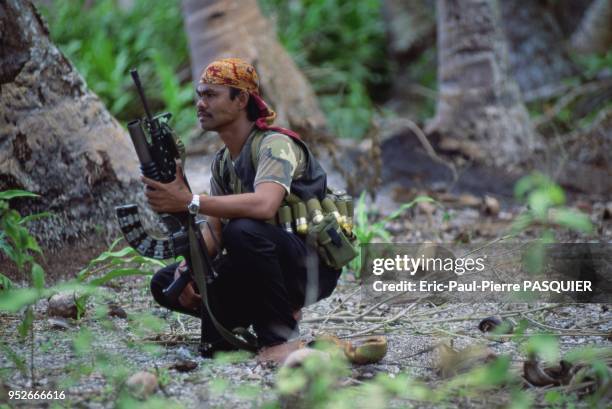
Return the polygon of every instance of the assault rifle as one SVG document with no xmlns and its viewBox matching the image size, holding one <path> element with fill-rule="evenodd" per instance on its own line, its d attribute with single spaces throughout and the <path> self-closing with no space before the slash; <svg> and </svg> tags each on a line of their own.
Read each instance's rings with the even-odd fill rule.
<svg viewBox="0 0 612 409">
<path fill-rule="evenodd" d="M 219 333 L 229 342 L 240 348 L 251 350 L 255 349 L 253 341 L 246 342 L 225 329 L 216 320 L 211 312 L 206 293 L 206 285 L 210 283 L 216 274 L 206 248 L 204 239 L 193 215 L 187 211 L 175 213 L 160 213 L 161 220 L 166 229 L 166 237 L 158 237 L 144 230 L 136 204 L 131 204 L 116 207 L 116 212 L 121 230 L 128 243 L 141 255 L 157 259 L 168 259 L 183 256 L 189 268 L 164 290 L 164 294 L 168 299 L 176 301 L 187 284 L 194 279 L 202 297 L 204 306 L 202 310 L 203 314 L 207 312 L 212 323 Z M 163 113 L 152 117 L 140 81 L 137 70 L 131 70 L 130 72 L 144 108 L 146 118 L 130 121 L 127 126 L 140 163 L 140 167 L 143 175 L 158 182 L 168 183 L 174 180 L 176 175 L 176 160 L 180 159 L 184 162 L 184 146 L 174 134 L 168 123 L 171 117 L 171 113 Z M 204 325 L 202 325 L 202 343 L 204 344 Z M 186 178 L 183 174 L 186 184 L 191 191 Z"/>
<path fill-rule="evenodd" d="M 172 130 L 168 124 L 171 117 L 171 113 L 163 113 L 152 117 L 142 88 L 137 70 L 131 70 L 131 74 L 145 111 L 146 117 L 142 119 L 137 119 L 129 122 L 127 127 L 138 157 L 142 174 L 151 179 L 164 183 L 169 183 L 175 179 L 176 163 L 184 149 L 180 141 L 175 140 Z M 137 206 L 132 204 L 117 207 L 116 211 L 122 232 L 128 243 L 142 255 L 158 259 L 167 259 L 182 256 L 189 261 L 190 255 L 188 234 L 189 216 L 188 211 L 177 213 L 166 213 L 160 214 L 160 218 L 168 233 L 167 237 L 156 237 L 145 230 L 142 225 Z M 176 300 L 190 279 L 189 273 L 184 273 L 163 292 L 170 299 Z"/>
</svg>

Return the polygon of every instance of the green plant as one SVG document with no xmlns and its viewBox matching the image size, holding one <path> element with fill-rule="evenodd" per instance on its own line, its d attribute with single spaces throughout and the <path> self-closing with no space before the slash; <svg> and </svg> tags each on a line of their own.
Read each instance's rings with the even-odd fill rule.
<svg viewBox="0 0 612 409">
<path fill-rule="evenodd" d="M 116 278 L 134 275 L 153 275 L 153 267 L 165 267 L 167 263 L 140 255 L 136 250 L 129 246 L 119 250 L 115 250 L 118 244 L 122 242 L 124 238 L 118 238 L 110 245 L 109 249 L 103 252 L 97 257 L 89 262 L 88 265 L 77 274 L 77 280 L 80 282 L 86 282 L 91 285 L 96 286 L 102 285 Z M 101 273 L 102 277 L 96 277 Z"/>
<path fill-rule="evenodd" d="M 43 254 L 36 240 L 29 232 L 25 226 L 29 222 L 36 219 L 50 216 L 50 213 L 42 213 L 23 217 L 15 210 L 9 207 L 9 200 L 16 198 L 35 198 L 39 196 L 35 194 L 20 190 L 9 190 L 0 192 L 0 249 L 9 259 L 15 263 L 19 272 L 23 272 L 24 267 L 28 264 L 30 265 L 31 281 L 35 288 L 42 288 L 44 285 L 44 272 L 41 266 L 34 260 L 34 253 Z M 10 280 L 3 275 L 0 279 L 10 287 Z"/>
<path fill-rule="evenodd" d="M 76 278 L 77 282 L 86 282 L 88 286 L 98 287 L 107 283 L 115 278 L 137 275 L 143 275 L 148 276 L 154 274 L 153 267 L 166 267 L 164 262 L 154 259 L 142 256 L 136 252 L 136 250 L 129 246 L 115 252 L 115 248 L 124 238 L 118 238 L 110 245 L 109 249 L 103 252 L 97 257 L 89 262 L 87 266 L 78 273 Z M 80 295 L 76 298 L 77 314 L 77 318 L 80 319 L 84 312 L 90 293 L 88 292 Z"/>
<path fill-rule="evenodd" d="M 344 0 L 300 0 L 287 2 L 282 0 L 259 0 L 265 14 L 274 16 L 279 37 L 281 42 L 310 80 L 333 130 L 338 136 L 360 138 L 369 130 L 374 108 L 370 93 L 378 87 L 384 86 L 388 81 L 389 67 L 386 55 L 386 37 L 380 0 L 367 0 L 356 2 Z"/>
<path fill-rule="evenodd" d="M 410 202 L 402 204 L 399 208 L 390 214 L 374 222 L 371 219 L 372 211 L 367 206 L 365 201 L 366 197 L 366 193 L 362 192 L 355 207 L 355 213 L 353 231 L 357 238 L 359 255 L 349 263 L 349 269 L 355 272 L 356 277 L 360 276 L 362 257 L 361 258 L 362 247 L 370 243 L 374 238 L 379 238 L 386 242 L 392 242 L 392 235 L 385 229 L 385 225 L 401 216 L 405 211 L 411 208 L 418 203 L 425 202 L 435 202 L 435 200 L 426 196 L 418 196 Z"/>
<path fill-rule="evenodd" d="M 322 354 L 313 354 L 305 359 L 300 366 L 294 368 L 282 367 L 278 373 L 276 387 L 280 395 L 287 397 L 301 400 L 303 403 L 302 407 L 315 408 L 323 408 L 328 406 L 334 394 L 332 392 L 337 389 L 340 379 L 348 374 L 348 367 L 342 350 L 334 345 L 330 345 L 318 343 L 315 347 L 324 351 Z"/>
<path fill-rule="evenodd" d="M 30 269 L 30 281 L 32 288 L 29 296 L 34 300 L 40 298 L 45 284 L 44 271 L 34 258 L 35 253 L 42 255 L 40 247 L 25 225 L 32 220 L 51 215 L 47 213 L 43 213 L 22 217 L 19 212 L 9 207 L 9 200 L 17 198 L 37 198 L 36 194 L 21 190 L 8 190 L 0 192 L 0 251 L 6 255 L 17 267 L 19 273 L 23 273 L 24 268 L 29 265 Z M 23 318 L 18 328 L 18 335 L 23 341 L 29 334 L 32 345 L 30 352 L 30 375 L 33 383 L 34 379 L 34 349 L 33 345 L 34 331 L 34 315 L 31 303 L 26 308 Z M 0 281 L 2 285 L 0 289 L 0 305 L 2 299 L 9 299 L 12 289 L 12 282 L 5 276 L 0 273 Z M 11 360 L 20 371 L 24 372 L 24 360 L 11 351 L 9 347 L 3 344 L 3 349 Z"/>
<path fill-rule="evenodd" d="M 605 53 L 593 53 L 589 54 L 573 53 L 569 55 L 573 60 L 582 70 L 584 76 L 590 79 L 594 78 L 602 71 L 612 67 L 612 50 Z"/>
<path fill-rule="evenodd" d="M 187 43 L 179 0 L 138 0 L 129 6 L 120 6 L 116 0 L 104 0 L 93 2 L 82 0 L 57 0 L 50 6 L 40 5 L 41 12 L 48 21 L 51 38 L 75 65 L 91 89 L 98 94 L 113 115 L 124 123 L 135 118 L 145 116 L 128 70 L 137 67 L 152 111 L 168 110 L 173 113 L 175 121 L 173 125 L 179 135 L 188 136 L 189 130 L 196 125 L 190 78 L 186 77 L 179 81 L 177 73 L 189 66 Z"/>
<path fill-rule="evenodd" d="M 555 183 L 547 176 L 541 173 L 533 173 L 532 175 L 526 176 L 519 180 L 515 186 L 515 197 L 520 201 L 528 205 L 528 209 L 516 218 L 512 226 L 512 232 L 515 234 L 533 225 L 541 225 L 547 227 L 558 226 L 585 233 L 589 233 L 593 231 L 593 226 L 588 216 L 582 212 L 565 207 L 565 194 L 560 186 Z"/>
</svg>

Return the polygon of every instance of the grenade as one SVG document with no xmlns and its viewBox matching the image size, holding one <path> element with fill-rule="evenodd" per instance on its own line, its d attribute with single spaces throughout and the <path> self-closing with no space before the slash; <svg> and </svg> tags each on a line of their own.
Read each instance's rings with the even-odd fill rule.
<svg viewBox="0 0 612 409">
<path fill-rule="evenodd" d="M 337 196 L 336 203 L 337 208 L 341 216 L 341 219 L 339 223 L 342 228 L 346 230 L 345 227 L 347 224 L 347 203 L 344 195 L 340 196 Z"/>
<path fill-rule="evenodd" d="M 283 206 L 281 206 L 279 210 L 279 218 L 280 224 L 283 229 L 289 233 L 293 233 L 292 224 L 291 226 L 292 220 L 292 212 L 291 208 L 287 205 Z"/>
<path fill-rule="evenodd" d="M 344 195 L 343 198 L 346 204 L 347 213 L 346 216 L 346 222 L 344 226 L 343 226 L 345 230 L 348 234 L 351 234 L 353 226 L 354 206 L 354 204 L 352 196 L 348 195 Z"/>
<path fill-rule="evenodd" d="M 312 198 L 307 201 L 306 206 L 308 211 L 308 215 L 313 224 L 319 224 L 324 218 L 319 200 L 316 198 Z"/>
<path fill-rule="evenodd" d="M 327 196 L 321 203 L 323 209 L 326 215 L 327 214 L 332 213 L 335 217 L 339 225 L 341 225 L 343 220 L 332 198 L 334 198 L 331 196 Z"/>
<path fill-rule="evenodd" d="M 295 219 L 295 223 L 296 229 L 298 234 L 304 235 L 308 232 L 307 216 L 307 212 L 306 205 L 301 201 L 296 203 L 292 205 L 293 211 L 293 216 Z"/>
</svg>

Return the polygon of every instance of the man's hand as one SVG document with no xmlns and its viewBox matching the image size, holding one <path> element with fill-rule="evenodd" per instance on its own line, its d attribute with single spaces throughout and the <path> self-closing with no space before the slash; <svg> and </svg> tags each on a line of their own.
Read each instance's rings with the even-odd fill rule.
<svg viewBox="0 0 612 409">
<path fill-rule="evenodd" d="M 196 293 L 193 286 L 194 282 L 190 282 L 183 290 L 178 299 L 179 303 L 185 308 L 193 310 L 197 310 L 202 303 L 202 299 L 200 295 Z M 182 261 L 175 271 L 174 276 L 175 281 L 180 275 L 181 270 L 186 267 L 185 261 Z"/>
<path fill-rule="evenodd" d="M 177 163 L 175 180 L 169 183 L 161 183 L 143 176 L 140 178 L 147 187 L 145 192 L 148 202 L 152 209 L 159 213 L 166 212 L 182 212 L 187 210 L 187 207 L 191 201 L 193 196 L 189 190 L 184 180 L 182 170 Z"/>
</svg>

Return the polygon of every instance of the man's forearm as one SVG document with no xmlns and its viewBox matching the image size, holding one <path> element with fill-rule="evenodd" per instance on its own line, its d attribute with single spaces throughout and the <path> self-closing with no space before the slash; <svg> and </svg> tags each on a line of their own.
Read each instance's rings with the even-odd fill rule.
<svg viewBox="0 0 612 409">
<path fill-rule="evenodd" d="M 220 218 L 249 218 L 265 220 L 272 218 L 275 214 L 277 209 L 271 206 L 269 202 L 256 193 L 244 193 L 242 194 L 237 194 L 221 196 L 214 196 L 200 195 L 200 213 Z"/>
</svg>

